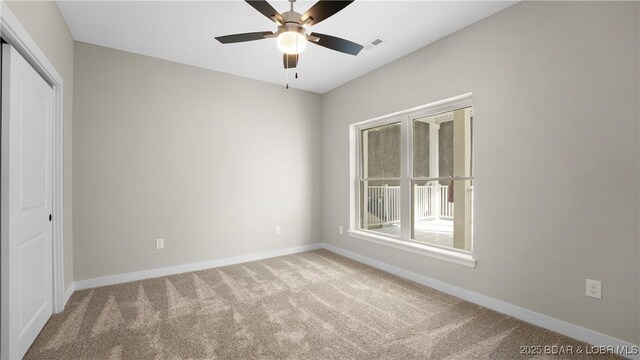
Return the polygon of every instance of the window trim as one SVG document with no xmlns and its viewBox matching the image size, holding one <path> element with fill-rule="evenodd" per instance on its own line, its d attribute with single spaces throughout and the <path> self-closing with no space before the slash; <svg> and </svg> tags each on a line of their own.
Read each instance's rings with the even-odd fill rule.
<svg viewBox="0 0 640 360">
<path fill-rule="evenodd" d="M 408 241 L 377 234 L 364 230 L 348 230 L 349 236 L 363 240 L 383 245 L 402 250 L 417 254 L 422 255 L 472 268 L 475 268 L 477 261 L 471 254 L 466 254 L 436 246 L 417 243 L 413 241 Z"/>
<path fill-rule="evenodd" d="M 476 266 L 476 260 L 473 256 L 474 248 L 470 251 L 443 247 L 433 244 L 423 244 L 411 239 L 411 206 L 401 206 L 401 233 L 399 237 L 391 235 L 384 235 L 360 228 L 360 216 L 359 212 L 361 204 L 360 187 L 362 166 L 361 131 L 378 126 L 399 122 L 401 126 L 401 176 L 399 180 L 401 191 L 401 203 L 406 204 L 411 202 L 411 182 L 416 179 L 413 175 L 413 129 L 412 124 L 413 120 L 449 111 L 472 106 L 472 92 L 379 117 L 355 123 L 349 126 L 350 148 L 350 218 L 348 234 L 352 237 L 368 241 L 458 264 L 473 268 Z"/>
</svg>

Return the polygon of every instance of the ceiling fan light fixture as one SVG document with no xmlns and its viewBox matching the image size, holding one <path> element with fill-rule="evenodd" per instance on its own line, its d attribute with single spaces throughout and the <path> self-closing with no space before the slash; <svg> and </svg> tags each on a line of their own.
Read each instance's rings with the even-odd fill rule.
<svg viewBox="0 0 640 360">
<path fill-rule="evenodd" d="M 286 54 L 295 55 L 300 53 L 304 51 L 306 47 L 307 38 L 304 34 L 297 30 L 289 30 L 280 33 L 277 37 L 277 46 L 279 50 Z"/>
</svg>

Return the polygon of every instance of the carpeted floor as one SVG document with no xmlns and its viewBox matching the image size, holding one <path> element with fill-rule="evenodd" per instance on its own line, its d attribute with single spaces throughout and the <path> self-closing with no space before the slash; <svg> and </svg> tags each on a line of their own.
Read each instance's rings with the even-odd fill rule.
<svg viewBox="0 0 640 360">
<path fill-rule="evenodd" d="M 420 285 L 410 282 L 324 250 L 310 252 L 219 268 L 79 291 L 73 294 L 64 312 L 52 317 L 26 355 L 26 359 L 346 359 L 525 359 L 533 356 L 520 355 L 521 346 L 551 345 L 579 347 L 584 344 Z M 562 359 L 568 356 L 548 356 L 554 359 Z"/>
</svg>

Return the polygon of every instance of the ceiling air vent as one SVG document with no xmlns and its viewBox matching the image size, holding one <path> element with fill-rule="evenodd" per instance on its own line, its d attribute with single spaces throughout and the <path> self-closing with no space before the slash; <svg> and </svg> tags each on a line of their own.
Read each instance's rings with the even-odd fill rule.
<svg viewBox="0 0 640 360">
<path fill-rule="evenodd" d="M 369 50 L 377 46 L 380 46 L 384 41 L 382 38 L 378 37 L 377 37 L 365 44 L 365 49 L 368 50 Z"/>
</svg>

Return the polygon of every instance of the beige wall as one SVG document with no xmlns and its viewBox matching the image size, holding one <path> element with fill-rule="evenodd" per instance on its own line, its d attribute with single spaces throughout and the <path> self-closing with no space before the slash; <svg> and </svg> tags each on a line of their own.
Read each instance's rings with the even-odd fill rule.
<svg viewBox="0 0 640 360">
<path fill-rule="evenodd" d="M 522 2 L 328 93 L 323 98 L 323 180 L 324 241 L 361 254 L 421 274 L 633 343 L 639 343 L 640 294 L 639 171 L 640 28 L 638 3 L 544 2 Z M 349 124 L 469 92 L 474 93 L 474 217 L 474 253 L 479 265 L 472 269 L 338 234 L 338 225 L 349 225 Z M 603 281 L 603 300 L 590 299 L 584 296 L 586 277 Z"/>
<path fill-rule="evenodd" d="M 55 2 L 51 1 L 6 1 L 9 8 L 63 78 L 64 86 L 64 185 L 65 239 L 64 243 L 65 261 L 65 288 L 69 287 L 74 280 L 73 275 L 73 219 L 72 164 L 72 144 L 73 140 L 72 125 L 73 92 L 74 74 L 73 54 L 74 50 L 74 41 L 60 12 Z"/>
<path fill-rule="evenodd" d="M 320 95 L 266 83 L 83 43 L 75 43 L 74 171 L 75 253 L 74 272 L 76 280 L 236 256 L 314 243 L 321 241 L 321 122 L 322 100 Z M 157 252 L 153 244 L 156 238 L 165 238 L 165 249 Z M 282 226 L 282 236 L 275 237 L 275 225 Z"/>
<path fill-rule="evenodd" d="M 74 43 L 54 2 L 7 2 L 11 9 L 65 80 L 65 117 L 66 285 L 77 280 L 307 244 L 323 240 L 376 259 L 634 343 L 640 342 L 639 180 L 639 3 L 521 3 L 322 96 L 81 43 L 75 43 L 75 118 L 72 125 L 72 98 L 74 82 Z M 474 254 L 479 266 L 470 269 L 337 234 L 338 225 L 349 225 L 349 124 L 468 92 L 474 92 L 475 182 Z M 585 277 L 603 281 L 603 300 L 584 297 Z M 166 238 L 164 251 L 154 251 L 154 238 Z M 275 225 L 282 225 L 282 236 L 274 236 Z M 74 141 L 72 189 L 72 128 Z"/>
</svg>

